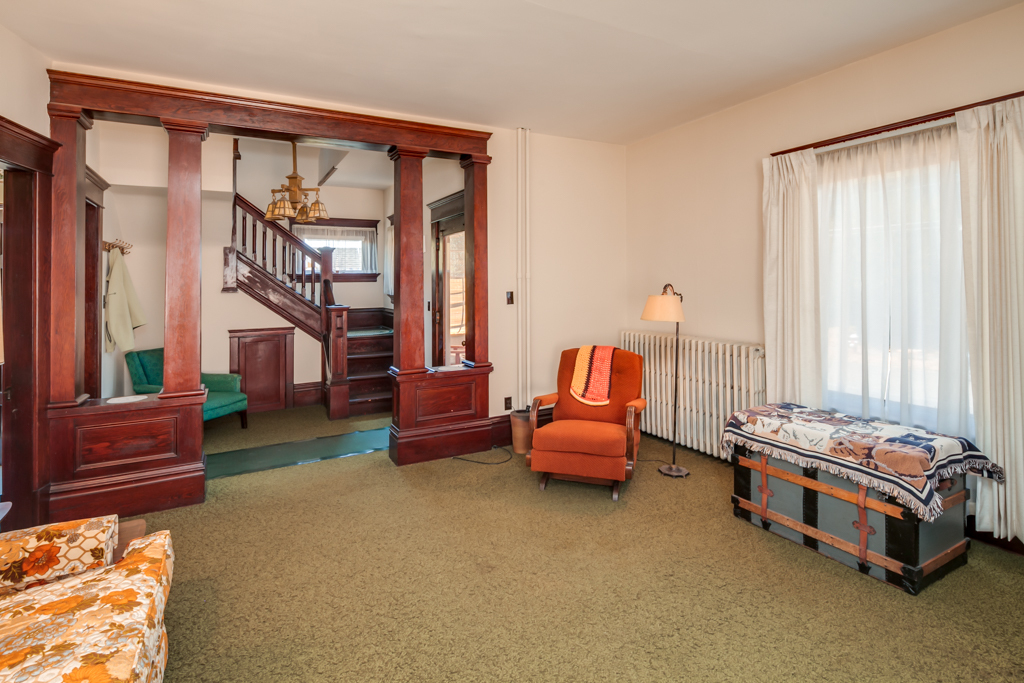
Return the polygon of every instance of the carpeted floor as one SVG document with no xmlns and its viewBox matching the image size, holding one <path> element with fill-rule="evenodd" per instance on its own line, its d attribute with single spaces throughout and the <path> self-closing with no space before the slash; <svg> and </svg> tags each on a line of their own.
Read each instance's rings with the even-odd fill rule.
<svg viewBox="0 0 1024 683">
<path fill-rule="evenodd" d="M 284 410 L 249 414 L 247 430 L 241 428 L 239 415 L 233 414 L 214 419 L 204 424 L 203 448 L 207 455 L 229 451 L 286 443 L 320 437 L 337 435 L 388 427 L 391 422 L 391 413 L 383 413 L 355 416 L 342 420 L 330 421 L 323 406 L 309 406 Z"/>
<path fill-rule="evenodd" d="M 725 463 L 685 451 L 680 462 L 694 473 L 685 481 L 657 475 L 655 462 L 645 462 L 614 504 L 607 488 L 553 481 L 543 493 L 520 457 L 493 467 L 452 460 L 396 468 L 383 452 L 210 481 L 206 504 L 146 516 L 150 530 L 171 529 L 177 559 L 166 620 L 170 643 L 167 683 L 238 681 L 818 681 L 1011 681 L 1024 677 L 1024 558 L 975 543 L 968 563 L 915 598 L 732 517 L 730 502 L 731 470 Z M 641 457 L 667 457 L 669 445 L 644 437 Z M 495 451 L 473 457 L 501 461 L 507 454 Z"/>
</svg>

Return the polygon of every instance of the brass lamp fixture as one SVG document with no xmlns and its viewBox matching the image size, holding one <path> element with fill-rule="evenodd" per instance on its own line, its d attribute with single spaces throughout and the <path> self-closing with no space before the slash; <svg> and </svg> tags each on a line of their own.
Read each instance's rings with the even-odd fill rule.
<svg viewBox="0 0 1024 683">
<path fill-rule="evenodd" d="M 320 188 L 302 188 L 303 177 L 297 173 L 297 150 L 296 143 L 292 141 L 293 172 L 286 177 L 288 181 L 287 185 L 282 184 L 279 189 L 271 189 L 272 199 L 264 218 L 270 220 L 275 220 L 287 218 L 294 218 L 296 223 L 308 223 L 329 217 L 325 206 L 320 199 Z M 308 203 L 310 192 L 316 192 L 316 199 L 312 204 Z"/>
</svg>

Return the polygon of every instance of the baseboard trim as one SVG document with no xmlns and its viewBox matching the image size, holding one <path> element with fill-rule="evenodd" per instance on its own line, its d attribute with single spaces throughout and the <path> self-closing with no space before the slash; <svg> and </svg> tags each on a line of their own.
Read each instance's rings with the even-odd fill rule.
<svg viewBox="0 0 1024 683">
<path fill-rule="evenodd" d="M 1024 542 L 1020 539 L 1016 537 L 1008 540 L 997 538 L 992 533 L 979 531 L 976 528 L 976 518 L 973 514 L 966 517 L 966 535 L 970 538 L 986 544 L 991 545 L 1016 554 L 1024 555 Z"/>
<path fill-rule="evenodd" d="M 293 395 L 293 406 L 299 407 L 323 404 L 323 392 L 321 382 L 294 383 Z"/>
<path fill-rule="evenodd" d="M 509 413 L 505 413 L 501 415 L 490 417 L 492 447 L 502 447 L 512 445 L 512 436 L 511 421 Z M 538 427 L 544 426 L 552 421 L 553 417 L 553 406 L 549 406 L 538 410 Z"/>
</svg>

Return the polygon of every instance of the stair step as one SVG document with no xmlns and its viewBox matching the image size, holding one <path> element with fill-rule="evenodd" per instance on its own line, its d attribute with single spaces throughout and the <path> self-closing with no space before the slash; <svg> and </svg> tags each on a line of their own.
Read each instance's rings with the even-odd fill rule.
<svg viewBox="0 0 1024 683">
<path fill-rule="evenodd" d="M 356 374 L 349 374 L 347 378 L 351 381 L 365 380 L 384 379 L 390 376 L 386 370 L 381 372 L 376 372 Z"/>
<path fill-rule="evenodd" d="M 385 357 L 389 358 L 393 357 L 393 351 L 379 351 L 377 352 L 365 352 L 349 353 L 347 356 L 348 359 L 364 359 L 381 358 Z"/>
<path fill-rule="evenodd" d="M 372 393 L 354 396 L 350 396 L 349 403 L 360 403 L 378 400 L 386 400 L 390 401 L 392 397 L 392 393 L 390 392 L 382 392 Z"/>
</svg>

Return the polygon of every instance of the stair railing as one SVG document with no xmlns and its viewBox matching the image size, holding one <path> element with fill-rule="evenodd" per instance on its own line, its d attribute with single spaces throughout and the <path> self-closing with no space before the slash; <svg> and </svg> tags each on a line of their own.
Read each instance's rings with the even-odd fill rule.
<svg viewBox="0 0 1024 683">
<path fill-rule="evenodd" d="M 326 247 L 320 250 L 322 261 L 320 271 L 325 274 L 322 282 L 321 293 L 321 319 L 322 339 L 325 362 L 324 392 L 326 405 L 331 419 L 335 419 L 348 416 L 349 405 L 348 376 L 348 320 L 349 306 L 336 304 L 333 289 L 333 248 Z"/>
<path fill-rule="evenodd" d="M 332 273 L 332 262 L 324 260 L 321 251 L 310 246 L 279 223 L 264 219 L 264 212 L 240 195 L 235 193 L 232 239 L 232 247 L 236 252 L 275 277 L 298 294 L 315 305 L 320 306 L 320 284 L 324 273 Z M 323 269 L 326 262 L 327 270 Z"/>
</svg>

